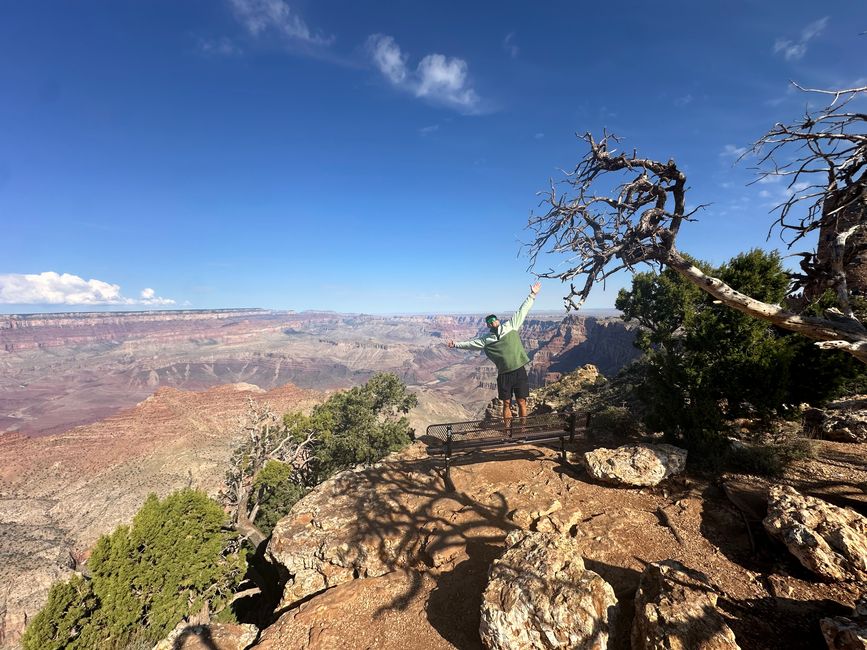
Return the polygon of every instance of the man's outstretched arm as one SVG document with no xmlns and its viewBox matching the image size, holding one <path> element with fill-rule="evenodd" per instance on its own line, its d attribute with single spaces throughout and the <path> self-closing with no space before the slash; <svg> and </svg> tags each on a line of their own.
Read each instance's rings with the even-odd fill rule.
<svg viewBox="0 0 867 650">
<path fill-rule="evenodd" d="M 505 329 L 506 331 L 519 329 L 523 323 L 534 302 L 535 298 L 541 287 L 541 283 L 538 281 L 531 286 L 529 295 L 524 301 L 510 320 L 506 324 Z"/>
<path fill-rule="evenodd" d="M 449 340 L 446 345 L 451 348 L 464 349 L 482 349 L 485 345 L 484 340 L 480 338 L 477 338 L 464 341 L 457 341 Z"/>
</svg>

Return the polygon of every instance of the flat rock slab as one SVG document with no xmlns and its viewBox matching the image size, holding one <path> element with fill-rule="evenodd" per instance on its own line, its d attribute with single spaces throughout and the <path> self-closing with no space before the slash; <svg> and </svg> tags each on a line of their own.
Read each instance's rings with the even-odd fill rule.
<svg viewBox="0 0 867 650">
<path fill-rule="evenodd" d="M 326 591 L 284 614 L 272 625 L 265 630 L 254 650 L 334 650 L 338 649 L 379 650 L 447 650 L 455 647 L 440 630 L 433 625 L 426 604 L 436 586 L 433 578 L 426 574 L 409 571 L 397 571 L 380 577 L 355 580 Z M 478 639 L 452 639 L 462 647 L 471 647 L 478 644 Z"/>
<path fill-rule="evenodd" d="M 484 646 L 490 650 L 523 650 L 564 648 L 601 650 L 608 647 L 609 636 L 617 615 L 617 603 L 613 588 L 597 574 L 585 568 L 579 549 L 573 538 L 560 534 L 523 531 L 514 531 L 507 536 L 505 554 L 492 565 L 489 582 L 483 596 L 481 613 L 480 634 Z"/>
<path fill-rule="evenodd" d="M 838 507 L 813 497 L 802 495 L 790 486 L 774 486 L 769 489 L 768 515 L 762 522 L 770 535 L 783 542 L 792 554 L 808 569 L 825 579 L 834 581 L 853 580 L 867 580 L 867 519 L 853 510 Z"/>
<path fill-rule="evenodd" d="M 708 578 L 703 573 L 693 570 L 674 560 L 667 560 L 649 564 L 642 575 L 635 597 L 635 614 L 631 632 L 632 650 L 732 650 L 739 649 L 733 632 L 728 626 L 716 607 L 718 597 Z"/>
<path fill-rule="evenodd" d="M 638 486 L 654 486 L 669 477 L 684 472 L 688 451 L 671 445 L 663 444 L 635 444 L 622 446 L 615 449 L 600 448 L 587 452 L 583 455 L 583 463 L 591 476 L 600 481 L 617 485 Z"/>
</svg>

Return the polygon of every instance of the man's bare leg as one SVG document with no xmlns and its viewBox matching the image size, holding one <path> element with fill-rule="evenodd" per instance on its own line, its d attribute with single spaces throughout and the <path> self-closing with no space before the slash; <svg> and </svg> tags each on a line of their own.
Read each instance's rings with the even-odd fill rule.
<svg viewBox="0 0 867 650">
<path fill-rule="evenodd" d="M 518 409 L 518 413 L 520 418 L 526 418 L 527 414 L 527 402 L 526 398 L 518 398 L 517 401 Z"/>
<path fill-rule="evenodd" d="M 511 400 L 503 400 L 503 407 L 504 431 L 507 436 L 511 434 L 510 427 L 512 415 L 511 408 Z"/>
</svg>

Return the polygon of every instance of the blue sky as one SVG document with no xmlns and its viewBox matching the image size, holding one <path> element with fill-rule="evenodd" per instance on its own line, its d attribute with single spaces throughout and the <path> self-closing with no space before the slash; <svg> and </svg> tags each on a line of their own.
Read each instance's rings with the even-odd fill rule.
<svg viewBox="0 0 867 650">
<path fill-rule="evenodd" d="M 776 122 L 802 115 L 806 100 L 788 81 L 821 88 L 867 82 L 867 4 L 859 2 L 607 2 L 377 2 L 269 0 L 0 2 L 0 311 L 248 307 L 389 313 L 505 310 L 516 307 L 532 280 L 519 245 L 530 238 L 526 219 L 549 179 L 574 166 L 584 152 L 574 133 L 614 131 L 646 156 L 676 159 L 689 176 L 689 202 L 713 204 L 680 234 L 679 249 L 717 264 L 752 246 L 777 247 L 778 238 L 765 243 L 770 209 L 783 195 L 782 184 L 745 185 L 752 177 L 748 164 L 733 165 L 737 152 Z M 548 279 L 536 304 L 543 309 L 560 309 L 565 287 Z M 587 307 L 610 308 L 625 276 L 594 292 Z"/>
</svg>

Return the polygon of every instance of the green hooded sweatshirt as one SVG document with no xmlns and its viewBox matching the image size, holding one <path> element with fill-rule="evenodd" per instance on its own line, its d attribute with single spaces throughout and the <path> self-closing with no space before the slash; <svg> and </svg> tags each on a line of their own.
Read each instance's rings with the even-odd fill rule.
<svg viewBox="0 0 867 650">
<path fill-rule="evenodd" d="M 529 363 L 529 358 L 521 342 L 518 332 L 534 302 L 535 298 L 531 293 L 525 300 L 510 320 L 501 324 L 496 332 L 491 331 L 485 336 L 465 341 L 455 342 L 454 347 L 460 349 L 481 349 L 496 366 L 499 374 L 510 372 L 518 369 Z"/>
</svg>

